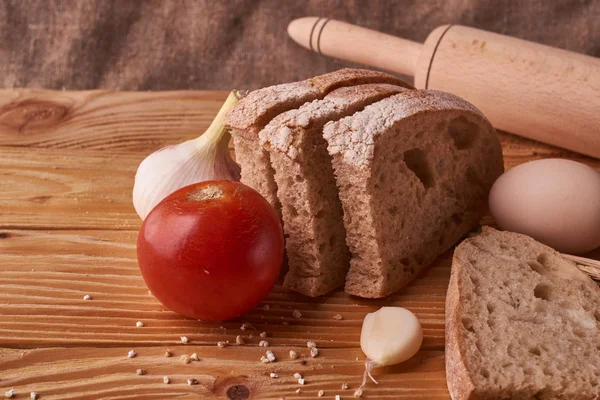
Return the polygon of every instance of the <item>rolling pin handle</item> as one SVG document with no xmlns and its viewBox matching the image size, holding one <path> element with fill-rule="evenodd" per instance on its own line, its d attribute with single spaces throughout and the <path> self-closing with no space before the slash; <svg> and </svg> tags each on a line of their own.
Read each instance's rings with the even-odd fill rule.
<svg viewBox="0 0 600 400">
<path fill-rule="evenodd" d="M 300 45 L 312 51 L 332 57 L 410 76 L 414 76 L 419 55 L 422 45 L 415 42 L 329 18 L 309 17 L 292 20 L 288 26 L 288 35 Z"/>
</svg>

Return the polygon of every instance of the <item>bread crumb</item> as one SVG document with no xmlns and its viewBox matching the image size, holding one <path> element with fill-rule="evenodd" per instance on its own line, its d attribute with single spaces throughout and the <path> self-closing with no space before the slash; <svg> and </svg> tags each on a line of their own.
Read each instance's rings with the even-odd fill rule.
<svg viewBox="0 0 600 400">
<path fill-rule="evenodd" d="M 169 384 L 170 382 L 170 380 L 168 376 L 164 376 L 163 379 L 164 384 Z"/>
<path fill-rule="evenodd" d="M 171 357 L 172 356 L 172 352 L 170 350 L 166 350 L 164 354 L 164 357 L 167 358 Z"/>
<path fill-rule="evenodd" d="M 267 337 L 267 333 L 265 332 L 261 332 L 259 336 L 262 338 L 266 338 Z"/>
<path fill-rule="evenodd" d="M 137 321 L 136 323 L 136 327 L 140 328 L 145 326 L 143 322 L 141 321 Z"/>
<path fill-rule="evenodd" d="M 189 343 L 189 339 L 185 336 L 181 336 L 180 339 L 183 344 L 185 344 Z"/>
<path fill-rule="evenodd" d="M 5 392 L 5 397 L 8 398 L 12 398 L 14 394 L 14 389 L 11 389 Z"/>
<path fill-rule="evenodd" d="M 354 397 L 359 398 L 362 396 L 362 391 L 361 389 L 357 389 L 354 393 Z"/>
<path fill-rule="evenodd" d="M 277 373 L 273 372 L 271 372 L 270 375 L 271 378 L 277 378 L 279 377 Z"/>
<path fill-rule="evenodd" d="M 188 355 L 184 354 L 185 355 L 180 356 L 181 361 L 186 364 L 189 364 L 191 361 L 190 357 Z"/>
<path fill-rule="evenodd" d="M 193 353 L 190 357 L 191 360 L 194 361 L 199 361 L 199 357 L 198 357 L 197 353 Z"/>
<path fill-rule="evenodd" d="M 198 383 L 198 382 L 195 378 L 191 378 L 187 380 L 188 385 L 197 385 Z"/>
<path fill-rule="evenodd" d="M 236 338 L 236 343 L 237 345 L 241 345 L 245 344 L 245 340 L 239 335 Z"/>
<path fill-rule="evenodd" d="M 218 343 L 217 341 L 217 346 L 221 348 L 224 348 L 228 346 L 228 343 L 224 341 L 219 341 Z"/>
<path fill-rule="evenodd" d="M 269 347 L 269 343 L 265 340 L 261 340 L 259 343 L 259 347 Z"/>
<path fill-rule="evenodd" d="M 145 375 L 146 373 L 146 371 L 142 369 L 137 369 L 136 372 L 136 374 L 142 376 L 140 375 Z"/>
<path fill-rule="evenodd" d="M 322 397 L 324 396 L 324 392 L 323 390 L 319 390 L 318 395 L 317 393 L 318 397 Z"/>
<path fill-rule="evenodd" d="M 137 354 L 134 350 L 130 350 L 128 353 L 128 358 L 134 358 L 138 355 Z"/>
<path fill-rule="evenodd" d="M 298 381 L 299 384 L 301 385 L 305 385 L 305 379 L 303 378 L 299 378 Z"/>
<path fill-rule="evenodd" d="M 290 359 L 296 359 L 298 358 L 298 354 L 293 350 L 291 350 L 290 349 L 289 354 Z"/>
<path fill-rule="evenodd" d="M 295 309 L 293 311 L 293 318 L 298 319 L 300 319 L 302 316 L 301 312 L 299 310 Z"/>
<path fill-rule="evenodd" d="M 343 319 L 342 315 L 338 314 L 336 314 L 331 318 L 334 320 L 341 320 Z"/>
<path fill-rule="evenodd" d="M 30 399 L 35 400 L 39 397 L 38 396 L 37 392 L 31 392 L 30 395 Z"/>
<path fill-rule="evenodd" d="M 273 352 L 269 350 L 270 351 L 266 351 L 266 356 L 270 362 L 272 362 L 276 361 L 276 357 L 274 356 Z"/>
<path fill-rule="evenodd" d="M 310 349 L 311 357 L 316 358 L 319 354 L 319 352 L 317 348 L 315 347 L 313 347 Z"/>
<path fill-rule="evenodd" d="M 347 383 L 343 383 L 341 386 L 342 390 L 347 390 L 349 387 Z"/>
<path fill-rule="evenodd" d="M 309 341 L 306 343 L 307 347 L 308 348 L 316 348 L 316 343 L 313 341 Z"/>
<path fill-rule="evenodd" d="M 83 299 L 86 300 L 90 300 L 93 298 L 88 294 L 87 294 L 83 296 Z"/>
<path fill-rule="evenodd" d="M 303 376 L 299 373 L 298 372 L 294 373 L 293 377 L 296 379 L 301 379 L 302 377 Z"/>
</svg>

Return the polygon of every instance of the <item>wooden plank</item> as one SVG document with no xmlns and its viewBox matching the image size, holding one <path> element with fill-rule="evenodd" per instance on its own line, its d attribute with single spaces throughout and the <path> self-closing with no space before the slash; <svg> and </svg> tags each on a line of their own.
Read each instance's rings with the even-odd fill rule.
<svg viewBox="0 0 600 400">
<path fill-rule="evenodd" d="M 186 336 L 195 344 L 215 345 L 219 341 L 228 340 L 233 343 L 237 335 L 254 335 L 247 343 L 255 345 L 262 339 L 257 335 L 266 330 L 271 344 L 302 346 L 310 339 L 325 348 L 335 347 L 358 348 L 360 329 L 365 314 L 385 305 L 398 305 L 413 310 L 423 325 L 425 334 L 424 348 L 441 350 L 444 343 L 444 304 L 449 275 L 450 255 L 446 254 L 405 290 L 384 300 L 362 300 L 348 296 L 340 290 L 318 299 L 314 299 L 291 293 L 278 285 L 262 305 L 238 320 L 221 323 L 206 323 L 181 317 L 166 309 L 149 294 L 137 267 L 135 248 L 136 232 L 126 231 L 24 231 L 2 230 L 0 236 L 0 347 L 70 346 L 95 345 L 106 346 L 177 345 L 181 336 Z M 241 322 L 250 322 L 256 329 L 241 331 Z M 302 313 L 300 320 L 292 317 L 294 308 Z M 147 326 L 136 329 L 136 321 L 141 321 Z M 345 318 L 340 321 L 332 320 L 337 313 Z M 82 300 L 85 294 L 91 295 L 93 300 Z"/>
<path fill-rule="evenodd" d="M 49 148 L 147 152 L 165 145 L 176 143 L 199 136 L 208 127 L 228 93 L 217 91 L 122 92 L 105 90 L 83 91 L 57 91 L 30 89 L 0 90 L 0 146 L 15 146 Z"/>
<path fill-rule="evenodd" d="M 94 348 L 90 347 L 20 350 L 0 350 L 0 369 L 2 376 L 0 383 L 3 392 L 11 388 L 15 389 L 15 398 L 29 398 L 30 391 L 36 391 L 43 400 L 68 398 L 74 400 L 107 398 L 116 399 L 168 399 L 173 398 L 196 399 L 215 398 L 244 399 L 228 394 L 233 386 L 242 385 L 248 389 L 252 399 L 316 399 L 318 390 L 324 390 L 326 399 L 333 399 L 336 394 L 349 399 L 362 380 L 364 356 L 359 349 L 323 349 L 318 358 L 311 358 L 306 348 L 294 348 L 302 357 L 291 361 L 287 355 L 291 347 L 271 347 L 278 359 L 275 363 L 263 364 L 259 360 L 265 348 L 245 346 L 232 346 L 225 348 L 187 345 L 172 347 L 173 357 L 164 358 L 165 347 L 136 347 L 137 358 L 127 358 L 128 348 Z M 380 385 L 369 384 L 364 391 L 364 398 L 445 400 L 449 398 L 445 380 L 443 351 L 421 351 L 412 359 L 399 365 L 374 370 Z M 184 365 L 179 355 L 197 353 L 201 360 Z M 305 385 L 299 385 L 292 375 L 298 371 L 305 379 Z M 189 378 L 197 379 L 198 385 L 191 386 L 186 383 Z M 146 375 L 136 375 L 136 369 L 145 369 Z M 171 384 L 164 384 L 163 376 L 168 376 Z M 349 389 L 341 390 L 342 383 L 348 383 Z M 269 378 L 271 372 L 277 373 L 279 378 Z"/>
<path fill-rule="evenodd" d="M 133 209 L 131 195 L 136 168 L 149 151 L 118 154 L 94 151 L 66 151 L 59 149 L 37 149 L 33 151 L 23 148 L 0 148 L 0 229 L 122 229 L 139 230 L 140 221 Z M 600 160 L 557 150 L 548 146 L 519 138 L 515 136 L 503 134 L 502 139 L 504 146 L 505 164 L 507 169 L 529 160 L 553 157 L 568 157 L 600 169 Z"/>
</svg>

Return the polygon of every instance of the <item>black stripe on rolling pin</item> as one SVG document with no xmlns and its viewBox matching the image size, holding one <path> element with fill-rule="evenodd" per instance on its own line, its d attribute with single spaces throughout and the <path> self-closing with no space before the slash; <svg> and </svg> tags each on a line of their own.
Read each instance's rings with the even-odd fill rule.
<svg viewBox="0 0 600 400">
<path fill-rule="evenodd" d="M 311 51 L 315 51 L 314 50 L 312 43 L 313 34 L 315 30 L 316 27 L 321 20 L 323 18 L 318 18 L 317 20 L 311 29 L 309 39 L 309 48 Z"/>
<path fill-rule="evenodd" d="M 453 25 L 449 25 L 440 36 L 437 43 L 436 44 L 431 57 L 428 68 L 427 72 L 425 85 L 425 89 L 428 89 L 428 84 L 431 70 L 434 58 L 437 51 L 438 47 L 442 40 L 445 35 L 448 31 Z"/>
<path fill-rule="evenodd" d="M 317 38 L 317 50 L 319 54 L 323 54 L 321 52 L 320 43 L 321 35 L 323 31 L 325 26 L 331 19 L 327 19 L 323 24 L 320 29 Z"/>
</svg>

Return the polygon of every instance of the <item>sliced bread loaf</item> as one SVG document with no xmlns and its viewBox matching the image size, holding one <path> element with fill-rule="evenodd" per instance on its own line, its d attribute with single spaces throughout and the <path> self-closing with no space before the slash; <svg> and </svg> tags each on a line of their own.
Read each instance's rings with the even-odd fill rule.
<svg viewBox="0 0 600 400">
<path fill-rule="evenodd" d="M 269 151 L 271 164 L 275 172 L 278 199 L 281 203 L 288 261 L 290 269 L 285 278 L 284 286 L 309 296 L 319 296 L 343 285 L 348 268 L 349 254 L 345 241 L 345 231 L 342 219 L 342 212 L 326 142 L 323 138 L 323 127 L 327 122 L 351 115 L 368 105 L 389 96 L 409 89 L 387 84 L 367 84 L 336 89 L 322 99 L 307 103 L 297 109 L 286 112 L 273 119 L 260 133 L 261 144 Z"/>
<path fill-rule="evenodd" d="M 407 87 L 413 87 L 405 82 L 388 74 L 375 71 L 359 69 L 344 69 L 318 76 L 304 81 L 282 84 L 253 91 L 243 98 L 239 102 L 229 113 L 225 122 L 233 136 L 236 158 L 241 167 L 241 181 L 256 190 L 264 197 L 280 212 L 280 207 L 277 197 L 277 189 L 270 161 L 268 152 L 262 148 L 258 140 L 258 134 L 275 116 L 289 110 L 294 109 L 309 101 L 322 98 L 331 91 L 339 87 L 350 86 L 368 83 L 387 83 Z"/>
<path fill-rule="evenodd" d="M 368 298 L 383 297 L 399 289 L 414 279 L 421 269 L 450 247 L 480 219 L 486 208 L 487 194 L 493 182 L 503 171 L 501 147 L 495 131 L 487 119 L 471 104 L 451 94 L 425 90 L 408 90 L 368 106 L 361 112 L 325 126 L 324 133 L 332 159 L 341 202 L 343 207 L 347 241 L 352 257 L 345 288 L 347 293 Z"/>
<path fill-rule="evenodd" d="M 536 399 L 541 400 L 560 399 L 587 400 L 600 399 L 600 288 L 571 262 L 552 249 L 524 235 L 485 228 L 482 234 L 464 241 L 455 251 L 452 264 L 452 272 L 446 302 L 446 371 L 449 390 L 453 400 L 472 399 Z"/>
</svg>

